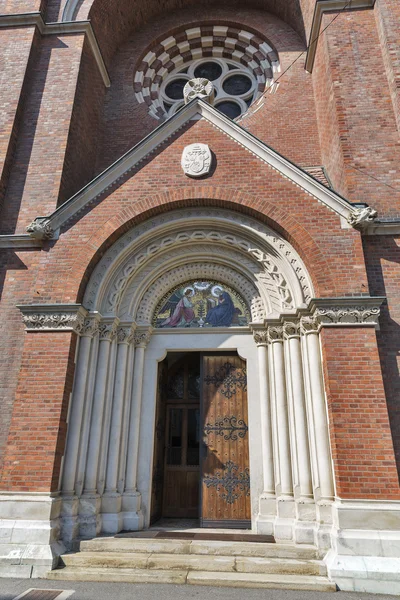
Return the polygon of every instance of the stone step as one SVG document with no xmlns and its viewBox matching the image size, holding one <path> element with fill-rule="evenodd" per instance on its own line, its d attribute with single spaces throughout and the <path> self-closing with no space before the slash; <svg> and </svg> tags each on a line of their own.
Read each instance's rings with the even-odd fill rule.
<svg viewBox="0 0 400 600">
<path fill-rule="evenodd" d="M 150 553 L 130 553 L 84 552 L 67 554 L 61 557 L 62 562 L 66 567 L 77 568 L 108 568 L 112 569 L 121 568 L 162 570 L 166 569 L 223 572 L 266 573 L 297 574 L 308 575 L 326 575 L 326 567 L 321 561 L 313 560 L 285 559 L 258 557 L 184 554 Z"/>
<path fill-rule="evenodd" d="M 303 560 L 310 560 L 319 558 L 317 549 L 313 546 L 288 544 L 273 544 L 253 542 L 207 541 L 174 540 L 139 538 L 113 538 L 96 538 L 92 540 L 85 540 L 80 542 L 80 549 L 81 553 L 92 552 L 153 553 L 215 555 L 228 556 L 246 556 L 276 558 L 289 558 Z"/>
<path fill-rule="evenodd" d="M 336 586 L 325 577 L 304 575 L 245 573 L 177 570 L 161 570 L 121 568 L 115 569 L 103 568 L 65 568 L 48 572 L 47 578 L 52 580 L 69 581 L 90 581 L 144 583 L 164 583 L 221 586 L 252 588 L 267 588 L 316 591 L 327 591 L 331 592 L 336 590 Z"/>
</svg>

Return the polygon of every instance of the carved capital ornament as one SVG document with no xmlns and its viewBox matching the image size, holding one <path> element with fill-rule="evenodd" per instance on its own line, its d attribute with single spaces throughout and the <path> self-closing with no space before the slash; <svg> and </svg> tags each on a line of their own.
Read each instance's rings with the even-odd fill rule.
<svg viewBox="0 0 400 600">
<path fill-rule="evenodd" d="M 18 306 L 23 315 L 23 321 L 27 331 L 35 331 L 39 332 L 52 331 L 71 331 L 80 334 L 84 325 L 85 317 L 87 311 L 80 305 L 71 304 L 71 305 L 54 304 L 52 305 L 34 305 Z"/>
</svg>

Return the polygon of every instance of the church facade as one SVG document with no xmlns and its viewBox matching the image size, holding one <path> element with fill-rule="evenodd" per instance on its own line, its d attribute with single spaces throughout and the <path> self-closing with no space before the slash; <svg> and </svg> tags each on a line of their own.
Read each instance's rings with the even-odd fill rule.
<svg viewBox="0 0 400 600">
<path fill-rule="evenodd" d="M 0 265 L 1 269 L 0 576 L 42 577 L 83 539 L 147 529 L 160 518 L 197 519 L 203 529 L 250 529 L 254 534 L 272 535 L 279 544 L 315 547 L 340 590 L 400 593 L 400 415 L 399 411 L 400 239 L 400 14 L 397 0 L 252 0 L 244 3 L 122 0 L 10 0 L 1 7 Z"/>
</svg>

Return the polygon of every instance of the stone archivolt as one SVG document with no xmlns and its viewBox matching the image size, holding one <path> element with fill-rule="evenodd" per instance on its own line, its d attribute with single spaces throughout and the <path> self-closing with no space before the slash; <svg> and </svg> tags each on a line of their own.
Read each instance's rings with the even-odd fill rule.
<svg viewBox="0 0 400 600">
<path fill-rule="evenodd" d="M 101 314 L 139 320 L 138 315 L 140 310 L 140 322 L 150 324 L 153 316 L 143 308 L 143 299 L 151 297 L 148 292 L 152 290 L 151 302 L 154 310 L 161 297 L 168 291 L 166 285 L 170 274 L 170 289 L 178 282 L 176 270 L 185 264 L 202 262 L 203 265 L 212 265 L 230 270 L 229 284 L 237 287 L 237 291 L 245 297 L 252 311 L 252 318 L 259 323 L 269 314 L 279 315 L 307 305 L 313 295 L 311 282 L 300 258 L 291 246 L 280 236 L 256 220 L 231 211 L 212 209 L 186 209 L 159 216 L 133 229 L 119 240 L 105 255 L 93 273 L 82 304 L 91 311 L 98 310 Z M 210 266 L 206 266 L 203 274 L 194 268 L 199 278 L 210 276 Z M 154 287 L 155 282 L 162 279 L 163 285 Z"/>
</svg>

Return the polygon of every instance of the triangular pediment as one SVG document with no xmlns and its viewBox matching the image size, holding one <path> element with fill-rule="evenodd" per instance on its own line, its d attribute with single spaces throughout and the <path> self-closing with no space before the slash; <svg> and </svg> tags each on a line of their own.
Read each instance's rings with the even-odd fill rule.
<svg viewBox="0 0 400 600">
<path fill-rule="evenodd" d="M 34 237 L 49 237 L 108 188 L 124 176 L 157 148 L 191 121 L 205 119 L 222 132 L 295 185 L 298 186 L 345 220 L 349 223 L 356 216 L 359 209 L 313 176 L 284 157 L 235 122 L 207 103 L 199 99 L 195 99 L 184 107 L 169 119 L 148 135 L 140 142 L 47 217 L 38 217 L 27 230 Z"/>
</svg>

